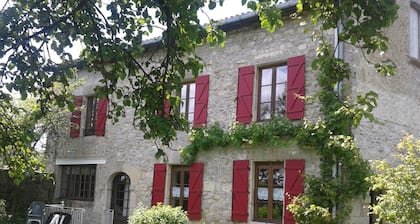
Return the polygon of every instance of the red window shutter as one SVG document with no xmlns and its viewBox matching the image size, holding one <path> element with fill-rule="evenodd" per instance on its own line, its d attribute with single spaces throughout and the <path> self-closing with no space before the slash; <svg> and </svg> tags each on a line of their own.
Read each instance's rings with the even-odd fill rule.
<svg viewBox="0 0 420 224">
<path fill-rule="evenodd" d="M 163 203 L 164 201 L 165 188 L 166 172 L 166 164 L 154 164 L 154 173 L 153 177 L 152 194 L 151 205 L 157 205 L 157 203 Z"/>
<path fill-rule="evenodd" d="M 304 160 L 286 160 L 285 167 L 285 190 L 284 201 L 285 199 L 284 206 L 284 224 L 296 224 L 292 213 L 287 210 L 287 206 L 291 203 L 292 199 L 300 194 L 304 192 L 304 187 L 303 183 L 304 181 L 303 177 L 305 162 Z"/>
<path fill-rule="evenodd" d="M 236 120 L 240 123 L 249 124 L 252 120 L 252 109 L 254 81 L 254 66 L 248 66 L 244 67 L 240 67 L 238 73 L 237 107 L 236 116 Z"/>
<path fill-rule="evenodd" d="M 83 100 L 83 96 L 75 96 L 74 102 L 73 102 L 75 110 L 72 112 L 71 122 L 70 137 L 73 138 L 79 137 L 80 133 L 81 115 L 81 108 Z"/>
<path fill-rule="evenodd" d="M 99 99 L 98 103 L 97 112 L 96 128 L 95 132 L 96 136 L 104 136 L 105 134 L 105 124 L 106 124 L 108 100 L 109 99 L 105 98 L 103 99 Z"/>
<path fill-rule="evenodd" d="M 170 101 L 169 99 L 165 99 L 164 104 L 164 114 L 165 118 L 169 118 L 170 112 Z"/>
<path fill-rule="evenodd" d="M 289 58 L 287 64 L 288 68 L 287 83 L 287 113 L 287 117 L 291 120 L 295 120 L 304 118 L 304 100 L 297 97 L 300 96 L 305 96 L 305 59 L 304 55 L 295 57 Z"/>
<path fill-rule="evenodd" d="M 209 93 L 209 75 L 204 75 L 202 76 L 198 76 L 196 80 L 195 104 L 194 111 L 194 120 L 193 127 L 199 127 L 206 126 L 207 122 L 208 99 Z"/>
<path fill-rule="evenodd" d="M 233 175 L 232 198 L 232 215 L 231 220 L 234 222 L 248 222 L 248 202 L 249 170 L 249 160 L 238 160 L 233 162 Z"/>
<path fill-rule="evenodd" d="M 204 165 L 201 163 L 194 163 L 190 165 L 189 176 L 189 189 L 188 210 L 188 218 L 191 220 L 200 220 L 201 218 L 201 201 L 202 197 L 203 167 Z"/>
</svg>

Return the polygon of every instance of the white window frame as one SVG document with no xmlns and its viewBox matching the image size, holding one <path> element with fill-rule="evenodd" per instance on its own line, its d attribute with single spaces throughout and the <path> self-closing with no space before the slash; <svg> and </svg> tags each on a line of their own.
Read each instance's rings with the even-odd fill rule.
<svg viewBox="0 0 420 224">
<path fill-rule="evenodd" d="M 420 35 L 419 33 L 420 29 L 419 30 L 420 21 L 419 23 L 420 17 L 420 3 L 413 1 L 410 2 L 409 23 L 409 56 L 412 58 L 420 60 Z"/>
</svg>

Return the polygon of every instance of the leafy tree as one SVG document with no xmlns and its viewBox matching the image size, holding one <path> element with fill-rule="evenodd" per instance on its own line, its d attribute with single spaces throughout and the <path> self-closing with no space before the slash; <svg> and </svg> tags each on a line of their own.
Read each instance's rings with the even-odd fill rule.
<svg viewBox="0 0 420 224">
<path fill-rule="evenodd" d="M 371 176 L 369 180 L 372 184 L 372 191 L 383 192 L 378 197 L 378 203 L 373 206 L 373 213 L 378 216 L 378 221 L 382 220 L 383 221 L 393 223 L 401 223 L 414 224 L 420 222 L 420 190 L 420 140 L 415 140 L 412 135 L 409 135 L 400 142 L 397 149 L 398 151 L 394 158 L 397 158 L 397 165 L 392 165 L 386 160 L 373 162 L 373 166 L 376 171 L 375 175 Z"/>
<path fill-rule="evenodd" d="M 44 171 L 43 151 L 45 148 L 44 144 L 46 133 L 53 140 L 58 138 L 60 134 L 59 130 L 69 128 L 68 115 L 69 110 L 57 106 L 52 102 L 46 104 L 46 108 L 42 108 L 36 102 L 37 98 L 30 97 L 25 100 L 15 99 L 11 101 L 0 101 L 0 166 L 7 168 L 9 176 L 18 184 L 28 176 L 31 176 L 36 173 Z M 61 89 L 61 85 L 57 84 L 52 88 L 57 89 Z M 70 89 L 74 88 L 75 84 L 70 85 Z M 70 98 L 69 94 L 66 96 Z"/>
</svg>

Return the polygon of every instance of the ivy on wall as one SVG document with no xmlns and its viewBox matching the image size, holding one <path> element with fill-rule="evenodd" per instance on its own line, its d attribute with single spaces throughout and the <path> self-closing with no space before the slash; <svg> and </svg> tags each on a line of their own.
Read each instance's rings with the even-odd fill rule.
<svg viewBox="0 0 420 224">
<path fill-rule="evenodd" d="M 191 144 L 184 148 L 181 152 L 181 159 L 183 163 L 188 164 L 192 163 L 195 159 L 196 156 L 199 151 L 204 151 L 211 150 L 217 147 L 222 147 L 233 146 L 238 148 L 245 145 L 251 145 L 282 146 L 286 146 L 296 144 L 296 137 L 299 131 L 302 127 L 301 123 L 293 123 L 286 119 L 272 119 L 261 124 L 253 123 L 248 126 L 236 123 L 233 125 L 226 131 L 217 124 L 214 125 L 207 128 L 203 128 L 193 129 L 191 135 Z"/>
</svg>

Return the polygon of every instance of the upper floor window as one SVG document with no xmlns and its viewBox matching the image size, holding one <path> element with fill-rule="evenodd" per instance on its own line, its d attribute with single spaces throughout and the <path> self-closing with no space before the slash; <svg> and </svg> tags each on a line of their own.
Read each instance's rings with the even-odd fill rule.
<svg viewBox="0 0 420 224">
<path fill-rule="evenodd" d="M 62 198 L 80 200 L 93 201 L 94 199 L 95 182 L 96 172 L 96 165 L 71 165 L 67 166 L 62 166 L 61 195 Z"/>
<path fill-rule="evenodd" d="M 96 127 L 97 114 L 98 100 L 97 98 L 93 96 L 89 96 L 88 98 L 87 96 L 86 109 L 86 113 L 85 132 L 85 136 L 94 135 L 95 135 Z"/>
<path fill-rule="evenodd" d="M 410 7 L 410 32 L 410 41 L 410 46 L 409 53 L 410 57 L 417 59 L 420 59 L 420 46 L 419 42 L 420 36 L 419 28 L 420 20 L 420 4 L 416 2 L 412 1 L 411 0 Z"/>
<path fill-rule="evenodd" d="M 185 117 L 188 121 L 188 123 L 192 125 L 194 120 L 194 115 L 195 97 L 196 87 L 195 83 L 184 83 L 182 87 L 181 92 L 181 96 L 180 114 Z"/>
<path fill-rule="evenodd" d="M 266 120 L 272 117 L 281 117 L 285 116 L 286 111 L 287 79 L 287 68 L 286 64 L 281 66 L 275 66 L 261 69 L 259 75 L 259 84 L 258 101 L 257 118 L 260 122 L 260 120 Z"/>
<path fill-rule="evenodd" d="M 284 167 L 282 163 L 257 163 L 255 171 L 255 178 L 254 209 L 254 219 L 259 221 L 270 222 L 281 222 L 283 215 L 284 189 Z"/>
<path fill-rule="evenodd" d="M 180 95 L 181 100 L 181 104 L 179 109 L 179 113 L 186 118 L 191 127 L 199 127 L 206 126 L 207 124 L 208 101 L 209 95 L 209 75 L 201 75 L 196 78 L 195 82 L 191 82 L 183 84 Z"/>
<path fill-rule="evenodd" d="M 303 119 L 304 113 L 304 102 L 303 98 L 305 95 L 305 55 L 293 57 L 287 59 L 287 64 L 268 67 L 262 67 L 257 70 L 254 65 L 240 67 L 238 70 L 237 102 L 236 119 L 239 123 L 247 124 L 253 121 L 261 121 L 269 119 L 272 117 L 281 117 L 285 116 L 291 120 Z M 254 76 L 256 70 L 259 72 Z"/>
<path fill-rule="evenodd" d="M 105 136 L 105 128 L 107 112 L 108 101 L 106 98 L 102 99 L 99 99 L 93 96 L 84 97 L 82 96 L 75 96 L 74 105 L 76 109 L 72 112 L 71 123 L 70 137 L 75 138 L 80 136 L 80 131 L 84 130 L 82 133 L 86 136 L 94 135 L 99 136 Z M 84 116 L 85 120 L 84 126 L 82 126 L 82 116 Z M 82 114 L 82 108 L 86 110 Z"/>
</svg>

